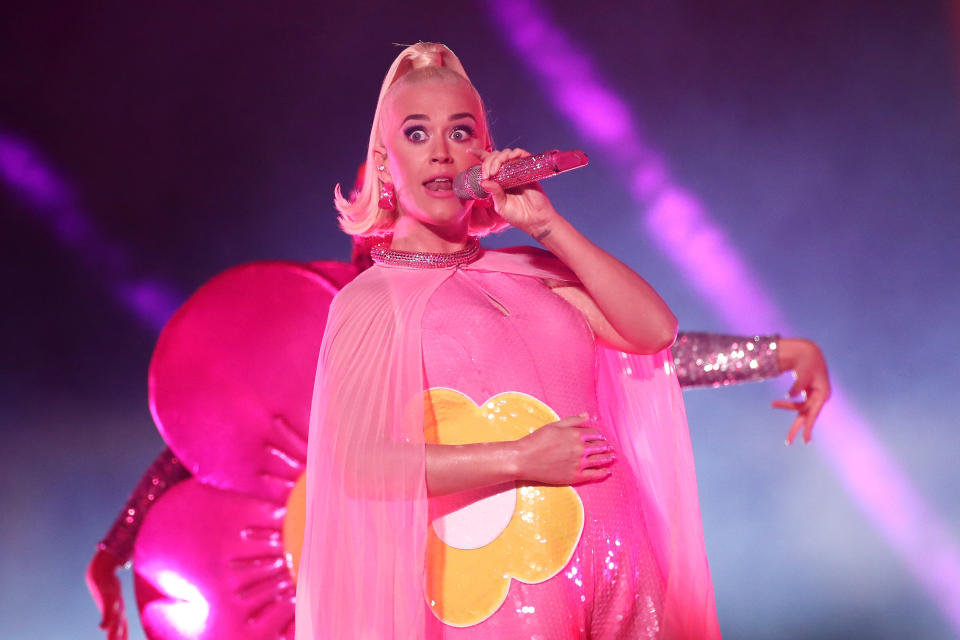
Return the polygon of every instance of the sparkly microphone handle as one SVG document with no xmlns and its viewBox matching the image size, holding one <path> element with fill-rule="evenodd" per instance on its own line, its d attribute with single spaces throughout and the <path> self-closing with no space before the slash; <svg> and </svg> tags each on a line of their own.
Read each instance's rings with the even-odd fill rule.
<svg viewBox="0 0 960 640">
<path fill-rule="evenodd" d="M 498 172 L 490 179 L 501 185 L 505 190 L 556 175 L 560 173 L 584 166 L 589 162 L 586 154 L 579 150 L 567 151 L 552 150 L 540 154 L 508 161 L 503 164 Z M 453 182 L 453 190 L 458 197 L 465 200 L 486 198 L 490 195 L 480 185 L 481 165 L 476 165 L 456 175 Z"/>
</svg>

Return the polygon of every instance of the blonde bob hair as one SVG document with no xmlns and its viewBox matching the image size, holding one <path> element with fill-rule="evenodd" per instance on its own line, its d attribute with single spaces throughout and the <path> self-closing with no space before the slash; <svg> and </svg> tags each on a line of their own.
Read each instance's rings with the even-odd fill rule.
<svg viewBox="0 0 960 640">
<path fill-rule="evenodd" d="M 473 87 L 460 61 L 452 51 L 442 44 L 421 42 L 404 49 L 393 62 L 386 75 L 381 88 L 371 129 L 361 185 L 352 198 L 348 199 L 343 196 L 340 184 L 335 187 L 334 200 L 342 230 L 348 234 L 361 237 L 390 235 L 397 216 L 396 210 L 386 210 L 379 207 L 381 184 L 374 155 L 377 147 L 382 146 L 381 115 L 385 99 L 393 85 L 402 79 L 415 80 L 439 78 L 463 79 Z M 505 228 L 509 224 L 493 210 L 493 206 L 484 201 L 474 201 L 470 214 L 468 234 L 480 237 Z M 484 148 L 489 150 L 493 148 L 484 105 L 478 94 L 483 135 L 481 142 Z"/>
</svg>

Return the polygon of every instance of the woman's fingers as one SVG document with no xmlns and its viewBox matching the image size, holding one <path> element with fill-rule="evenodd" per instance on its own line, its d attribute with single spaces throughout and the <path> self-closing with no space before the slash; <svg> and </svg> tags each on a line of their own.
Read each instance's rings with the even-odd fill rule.
<svg viewBox="0 0 960 640">
<path fill-rule="evenodd" d="M 497 174 L 504 163 L 509 160 L 530 155 L 530 154 L 522 149 L 505 149 L 495 153 L 485 159 L 485 162 L 489 161 L 488 171 L 482 175 L 489 177 Z"/>
<path fill-rule="evenodd" d="M 609 475 L 606 471 L 617 460 L 617 452 L 600 431 L 592 426 L 594 422 L 586 412 L 575 416 L 568 416 L 543 426 L 523 438 L 525 455 L 521 472 L 521 479 L 555 485 L 570 485 L 591 480 L 599 480 Z"/>
<path fill-rule="evenodd" d="M 498 173 L 504 162 L 521 157 L 526 157 L 532 155 L 525 150 L 518 148 L 513 149 L 509 148 L 490 152 L 472 148 L 467 151 L 478 157 L 481 161 L 481 179 L 485 180 Z"/>
<path fill-rule="evenodd" d="M 611 451 L 585 456 L 581 466 L 583 468 L 605 467 L 613 464 L 617 459 L 615 452 Z"/>
<path fill-rule="evenodd" d="M 788 445 L 792 444 L 800 430 L 804 427 L 805 423 L 804 415 L 801 412 L 794 420 L 788 432 L 785 442 Z"/>
<path fill-rule="evenodd" d="M 587 443 L 606 443 L 607 441 L 605 436 L 593 427 L 579 426 L 580 433 L 579 437 L 582 442 Z"/>
<path fill-rule="evenodd" d="M 589 417 L 586 413 L 574 416 L 567 416 L 551 424 L 558 426 L 578 426 L 588 421 Z"/>
<path fill-rule="evenodd" d="M 491 195 L 489 196 L 493 202 L 495 211 L 500 212 L 503 208 L 506 198 L 506 193 L 500 184 L 492 180 L 483 180 L 479 186 Z"/>
<path fill-rule="evenodd" d="M 804 391 L 807 398 L 803 401 L 778 400 L 771 403 L 772 408 L 796 411 L 798 415 L 791 426 L 786 439 L 786 444 L 791 444 L 802 427 L 804 443 L 809 443 L 812 438 L 812 431 L 817 419 L 829 396 L 829 391 L 815 387 Z"/>
<path fill-rule="evenodd" d="M 828 398 L 828 393 L 820 390 L 814 390 L 809 396 L 805 412 L 807 416 L 807 423 L 804 432 L 804 438 L 807 443 L 812 439 L 812 431 L 815 423 L 818 418 L 820 413 Z"/>
<path fill-rule="evenodd" d="M 594 482 L 603 480 L 609 477 L 612 473 L 612 469 L 608 468 L 588 468 L 581 471 L 578 475 L 575 482 L 576 483 Z"/>
<path fill-rule="evenodd" d="M 494 151 L 490 151 L 474 148 L 470 148 L 466 150 L 473 155 L 480 159 L 481 172 L 480 176 L 482 181 L 487 179 L 493 174 L 490 172 L 491 162 L 495 155 L 501 152 Z"/>
<path fill-rule="evenodd" d="M 602 444 L 597 444 L 585 447 L 583 455 L 587 457 L 596 455 L 607 454 L 614 452 L 614 447 L 607 443 Z"/>
<path fill-rule="evenodd" d="M 795 411 L 801 411 L 806 402 L 782 400 L 776 400 L 771 403 L 771 407 L 781 409 Z"/>
<path fill-rule="evenodd" d="M 774 408 L 795 411 L 798 413 L 789 430 L 784 444 L 791 445 L 801 428 L 807 427 L 807 406 L 808 402 L 802 402 L 782 400 L 772 401 L 771 406 Z M 809 442 L 809 438 L 805 430 L 804 440 Z"/>
<path fill-rule="evenodd" d="M 788 397 L 794 397 L 798 396 L 801 392 L 804 386 L 799 378 L 795 376 L 794 382 L 788 391 L 787 394 Z"/>
<path fill-rule="evenodd" d="M 797 411 L 798 415 L 791 426 L 786 439 L 786 444 L 791 444 L 801 429 L 803 430 L 803 441 L 808 444 L 812 438 L 812 430 L 826 400 L 825 394 L 814 392 L 806 402 L 774 401 L 772 407 Z"/>
</svg>

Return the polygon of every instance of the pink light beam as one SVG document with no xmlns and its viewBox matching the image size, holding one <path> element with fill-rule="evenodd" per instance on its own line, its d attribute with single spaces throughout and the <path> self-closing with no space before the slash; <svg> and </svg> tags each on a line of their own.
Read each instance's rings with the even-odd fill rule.
<svg viewBox="0 0 960 640">
<path fill-rule="evenodd" d="M 105 284 L 116 300 L 151 330 L 159 332 L 183 299 L 169 283 L 157 279 L 138 276 L 133 273 L 128 254 L 122 246 L 110 241 L 96 227 L 91 217 L 79 206 L 73 193 L 65 181 L 31 144 L 15 136 L 0 130 L 0 180 L 23 204 L 32 214 L 46 225 L 60 244 L 78 257 L 82 265 Z"/>
<path fill-rule="evenodd" d="M 644 141 L 627 105 L 603 80 L 584 51 L 550 17 L 546 9 L 534 0 L 491 0 L 486 4 L 502 35 L 533 75 L 537 76 L 558 111 L 571 122 L 582 137 L 618 164 L 630 167 L 626 178 L 635 202 L 644 212 L 640 222 L 701 297 L 705 298 L 731 330 L 743 333 L 776 327 L 789 334 L 789 325 L 772 297 L 757 279 L 722 228 L 714 222 L 696 195 L 673 181 L 663 158 Z M 942 519 L 925 501 L 840 389 L 835 387 L 834 396 L 820 419 L 819 439 L 824 446 L 820 447 L 842 484 L 897 553 L 954 630 L 960 635 L 960 553 Z"/>
</svg>

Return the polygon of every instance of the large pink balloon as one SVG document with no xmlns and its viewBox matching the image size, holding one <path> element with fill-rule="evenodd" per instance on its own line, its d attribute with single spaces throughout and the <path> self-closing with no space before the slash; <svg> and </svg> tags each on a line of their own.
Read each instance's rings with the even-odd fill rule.
<svg viewBox="0 0 960 640">
<path fill-rule="evenodd" d="M 147 514 L 133 551 L 137 599 L 146 635 L 152 640 L 243 638 L 253 640 L 292 638 L 294 579 L 286 561 L 283 534 L 286 503 L 294 484 L 304 471 L 310 402 L 318 354 L 330 302 L 337 291 L 358 273 L 352 265 L 336 262 L 293 263 L 263 262 L 234 267 L 208 281 L 173 315 L 158 340 L 149 371 L 150 407 L 161 435 L 195 476 L 166 492 Z"/>
<path fill-rule="evenodd" d="M 136 593 L 143 629 L 150 640 L 214 640 L 240 638 L 247 640 L 293 639 L 295 581 L 285 562 L 282 535 L 283 512 L 268 501 L 210 487 L 194 479 L 188 479 L 168 491 L 149 512 L 138 536 L 134 561 Z"/>
<path fill-rule="evenodd" d="M 153 355 L 149 373 L 150 409 L 165 441 L 197 478 L 210 485 L 259 497 L 282 504 L 303 469 L 313 380 L 329 303 L 346 278 L 356 273 L 351 265 L 333 262 L 308 265 L 282 262 L 261 262 L 234 267 L 208 281 L 177 311 L 162 331 Z"/>
</svg>

